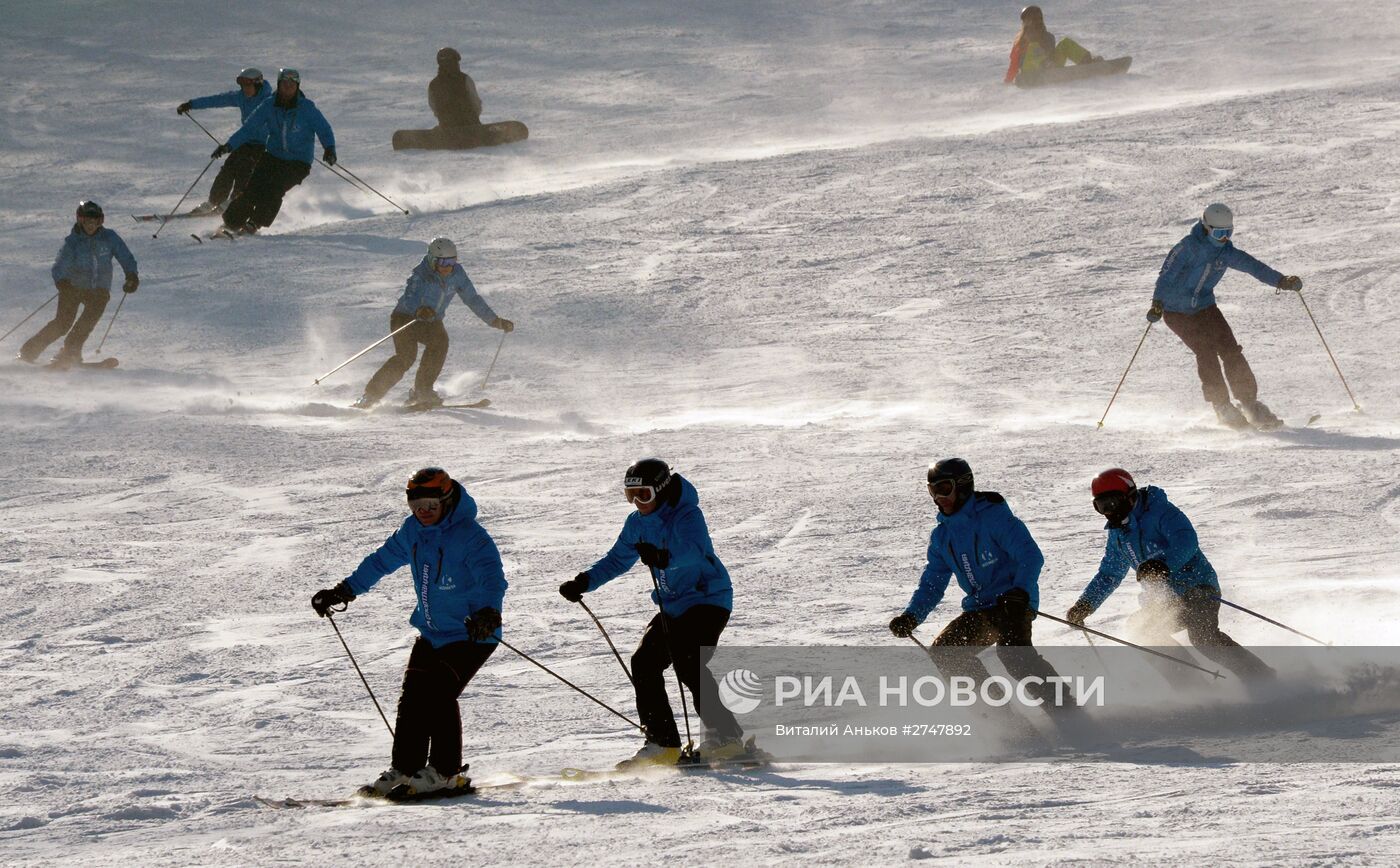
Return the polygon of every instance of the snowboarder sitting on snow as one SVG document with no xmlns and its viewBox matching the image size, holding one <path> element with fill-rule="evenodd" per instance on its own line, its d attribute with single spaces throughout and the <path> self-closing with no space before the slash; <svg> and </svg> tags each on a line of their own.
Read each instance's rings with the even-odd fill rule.
<svg viewBox="0 0 1400 868">
<path fill-rule="evenodd" d="M 1106 550 L 1097 573 L 1065 618 L 1080 627 L 1122 582 L 1131 566 L 1142 586 L 1141 607 L 1128 621 L 1128 630 L 1143 644 L 1159 646 L 1175 645 L 1171 635 L 1184 628 L 1192 645 L 1212 660 L 1246 679 L 1273 677 L 1272 669 L 1218 628 L 1220 585 L 1215 571 L 1202 552 L 1192 523 L 1161 489 L 1151 485 L 1139 490 L 1128 471 L 1116 467 L 1100 473 L 1092 482 L 1093 508 L 1107 520 Z M 1174 685 L 1185 686 L 1190 673 L 1152 657 L 1153 662 Z"/>
<path fill-rule="evenodd" d="M 750 754 L 739 723 L 719 699 L 718 685 L 707 667 L 710 655 L 703 649 L 715 647 L 731 615 L 733 595 L 730 577 L 714 550 L 695 487 L 657 457 L 635 461 L 624 473 L 624 496 L 633 506 L 614 545 L 604 557 L 558 589 L 561 595 L 572 603 L 631 569 L 640 560 L 652 573 L 654 587 L 652 598 L 661 610 L 649 623 L 630 661 L 639 715 L 646 741 L 633 758 L 618 764 L 620 768 L 649 765 L 675 765 L 681 758 L 681 741 L 668 697 L 664 673 L 673 664 L 682 683 L 689 689 L 709 733 L 698 749 L 701 760 L 731 760 Z"/>
<path fill-rule="evenodd" d="M 263 141 L 248 141 L 235 150 L 223 165 L 212 183 L 207 201 L 191 211 L 196 214 L 212 214 L 220 211 L 231 194 L 235 197 L 244 190 L 264 150 Z M 235 79 L 240 89 L 218 94 L 195 98 L 184 102 L 177 107 L 177 114 L 186 115 L 192 110 L 212 108 L 235 107 L 240 110 L 240 124 L 246 123 L 253 111 L 272 94 L 272 87 L 266 83 L 260 70 L 250 67 L 241 70 Z"/>
<path fill-rule="evenodd" d="M 229 204 L 223 215 L 225 229 L 232 232 L 255 232 L 272 224 L 279 211 L 285 194 L 308 176 L 314 156 L 314 140 L 318 137 L 323 147 L 323 161 L 328 165 L 335 165 L 337 158 L 333 131 L 329 123 L 313 102 L 300 91 L 300 75 L 296 69 L 284 68 L 279 71 L 276 95 L 257 106 L 239 130 L 213 152 L 212 157 L 217 158 L 238 150 L 246 143 L 263 143 L 266 147 L 253 172 L 244 191 Z"/>
<path fill-rule="evenodd" d="M 428 99 L 430 108 L 437 119 L 440 127 L 459 127 L 480 125 L 482 103 L 473 80 L 460 69 L 461 54 L 453 48 L 445 47 L 437 52 L 438 73 L 428 86 Z"/>
<path fill-rule="evenodd" d="M 486 324 L 510 334 L 514 322 L 499 317 L 479 294 L 457 259 L 457 248 L 450 239 L 439 237 L 429 242 L 427 255 L 414 269 L 390 318 L 391 332 L 410 323 L 414 325 L 393 336 L 395 354 L 382 365 L 369 381 L 362 396 L 353 406 L 362 409 L 373 407 L 401 379 L 417 358 L 418 344 L 424 344 L 425 349 L 408 402 L 410 406 L 424 408 L 440 405 L 443 398 L 432 388 L 443 366 L 449 347 L 449 339 L 442 318 L 455 293 Z"/>
<path fill-rule="evenodd" d="M 1009 64 L 1004 80 L 1007 84 L 1014 83 L 1019 75 L 1035 76 L 1047 67 L 1065 67 L 1067 60 L 1077 64 L 1102 61 L 1069 37 L 1057 41 L 1046 27 L 1040 6 L 1031 5 L 1024 8 L 1020 16 L 1022 26 L 1011 51 Z"/>
<path fill-rule="evenodd" d="M 382 795 L 404 786 L 410 795 L 466 786 L 462 771 L 462 736 L 458 697 L 496 648 L 501 635 L 501 611 L 507 586 L 499 553 L 489 533 L 477 522 L 477 505 L 470 495 L 442 469 L 430 466 L 415 473 L 405 487 L 411 516 L 343 582 L 314 594 L 311 603 L 318 616 L 339 610 L 376 585 L 381 578 L 408 564 L 411 569 L 417 603 L 409 622 L 420 631 L 408 660 L 397 710 L 391 765 L 370 787 Z"/>
<path fill-rule="evenodd" d="M 125 243 L 115 231 L 104 227 L 104 211 L 97 202 L 83 200 L 77 208 L 75 223 L 59 251 L 51 271 L 58 293 L 58 304 L 54 318 L 23 344 L 18 354 L 20 360 L 32 363 L 57 338 L 66 334 L 63 347 L 51 363 L 54 367 L 68 367 L 82 362 L 83 345 L 102 315 L 109 300 L 113 273 L 112 260 L 115 255 L 125 273 L 123 292 L 135 293 L 139 285 L 136 260 Z"/>
<path fill-rule="evenodd" d="M 1230 327 L 1216 303 L 1214 290 L 1228 268 L 1238 269 L 1279 290 L 1301 291 L 1302 279 L 1281 274 L 1233 245 L 1233 214 L 1227 206 L 1217 203 L 1209 205 L 1188 235 L 1175 245 L 1161 266 L 1147 320 L 1152 323 L 1162 318 L 1194 354 L 1204 397 L 1213 406 L 1220 422 L 1235 429 L 1251 425 L 1261 428 L 1275 428 L 1283 423 L 1257 398 L 1257 381 Z M 1231 391 L 1241 404 L 1237 408 L 1230 400 Z"/>
<path fill-rule="evenodd" d="M 945 458 L 928 469 L 928 490 L 939 511 L 927 551 L 927 564 L 906 611 L 890 621 L 889 628 L 896 637 L 909 637 L 939 603 L 954 576 L 963 592 L 962 613 L 953 619 L 933 641 L 935 648 L 966 648 L 964 655 L 939 655 L 939 666 L 950 669 L 945 675 L 971 677 L 980 684 L 990 675 L 976 655 L 989 646 L 998 645 L 998 655 L 1009 673 L 1017 680 L 1035 676 L 1045 679 L 1058 677 L 1052 666 L 1032 648 L 1032 623 L 1038 603 L 1038 578 L 1045 559 L 1024 523 L 1016 517 L 999 493 L 975 491 L 972 467 L 961 458 Z M 1038 695 L 1048 709 L 1055 708 L 1056 690 L 1048 685 L 1039 691 L 1027 684 L 1027 694 Z"/>
</svg>

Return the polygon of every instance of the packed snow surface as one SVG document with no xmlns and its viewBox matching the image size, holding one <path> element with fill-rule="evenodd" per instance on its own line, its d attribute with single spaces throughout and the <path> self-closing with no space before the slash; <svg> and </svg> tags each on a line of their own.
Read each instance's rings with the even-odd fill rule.
<svg viewBox="0 0 1400 868">
<path fill-rule="evenodd" d="M 506 560 L 506 637 L 630 713 L 631 693 L 593 625 L 554 590 L 607 549 L 627 512 L 618 483 L 631 458 L 658 453 L 694 482 L 737 594 L 725 645 L 899 644 L 884 627 L 914 590 L 934 512 L 922 476 L 930 459 L 958 454 L 1025 519 L 1046 554 L 1041 605 L 1061 614 L 1094 573 L 1104 534 L 1086 493 L 1096 471 L 1117 465 L 1166 490 L 1192 517 L 1229 597 L 1338 645 L 1395 645 L 1400 517 L 1399 307 L 1400 223 L 1399 18 L 1366 1 L 1067 2 L 1046 6 L 1049 27 L 1107 56 L 1134 55 L 1129 77 L 1030 92 L 1000 85 L 1020 4 L 958 0 L 509 3 L 53 3 L 6 3 L 0 45 L 0 298 L 6 330 L 52 293 L 48 270 L 79 198 L 97 199 L 139 258 L 142 281 L 106 340 L 117 371 L 54 373 L 5 362 L 0 377 L 0 862 L 106 864 L 431 863 L 882 862 L 936 858 L 983 864 L 1138 860 L 1204 864 L 1390 862 L 1400 858 L 1400 768 L 1392 764 L 1248 764 L 1201 752 L 1137 761 L 923 765 L 792 765 L 744 774 L 659 774 L 575 785 L 554 780 L 562 766 L 606 767 L 638 746 L 625 725 L 501 648 L 462 697 L 466 753 L 483 795 L 451 805 L 271 811 L 252 796 L 337 797 L 388 764 L 388 735 L 310 594 L 341 579 L 403 519 L 402 483 L 417 466 L 443 464 L 470 489 Z M 185 98 L 227 90 L 243 65 L 294 67 L 335 128 L 342 164 L 412 212 L 406 216 L 316 167 L 263 237 L 195 244 L 210 222 L 134 223 L 125 215 L 169 211 L 204 166 L 214 143 L 173 109 Z M 1356 413 L 1299 299 L 1233 273 L 1217 293 L 1284 431 L 1244 435 L 1219 428 L 1201 398 L 1189 352 L 1162 326 L 1152 329 L 1103 429 L 1095 426 L 1141 335 L 1160 258 L 1214 199 L 1235 207 L 1238 246 L 1305 282 L 1305 297 L 1365 413 Z M 385 348 L 313 387 L 314 379 L 387 331 L 388 312 L 429 237 L 452 236 L 481 294 L 519 329 L 502 343 L 483 410 L 360 414 L 349 409 Z M 393 129 L 430 126 L 425 87 L 442 43 L 458 47 L 493 119 L 526 121 L 529 141 L 470 153 L 393 153 Z M 404 571 L 355 602 L 337 621 L 381 701 L 391 711 L 410 642 L 413 593 Z M 475 399 L 500 337 L 455 304 L 442 392 Z M 649 581 L 638 571 L 589 598 L 624 648 L 650 616 Z M 1230 610 L 1223 627 L 1250 646 L 1305 641 Z M 1394 739 L 1395 715 L 1331 721 L 1322 708 L 1307 734 L 1348 726 Z M 1113 632 L 1136 606 L 1129 582 L 1091 622 Z M 1082 644 L 1080 637 L 1040 620 L 1038 644 Z M 195 113 L 218 136 L 232 132 L 235 112 Z M 957 610 L 953 594 L 920 631 L 925 640 Z M 44 315 L 5 341 L 12 354 Z"/>
</svg>

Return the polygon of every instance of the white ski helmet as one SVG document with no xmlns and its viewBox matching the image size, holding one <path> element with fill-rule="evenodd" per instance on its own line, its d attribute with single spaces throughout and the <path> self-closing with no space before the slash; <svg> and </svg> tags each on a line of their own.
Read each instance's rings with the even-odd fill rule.
<svg viewBox="0 0 1400 868">
<path fill-rule="evenodd" d="M 1201 220 L 1207 231 L 1218 229 L 1233 229 L 1233 213 L 1229 207 L 1221 203 L 1212 203 L 1204 210 Z"/>
<path fill-rule="evenodd" d="M 436 261 L 441 258 L 450 258 L 455 259 L 458 255 L 456 246 L 453 241 L 445 237 L 438 237 L 431 240 L 428 245 L 428 257 L 432 260 L 434 265 L 436 265 Z"/>
<path fill-rule="evenodd" d="M 241 85 L 246 82 L 260 87 L 264 81 L 263 73 L 259 69 L 252 67 L 242 68 L 236 77 L 236 82 Z"/>
</svg>

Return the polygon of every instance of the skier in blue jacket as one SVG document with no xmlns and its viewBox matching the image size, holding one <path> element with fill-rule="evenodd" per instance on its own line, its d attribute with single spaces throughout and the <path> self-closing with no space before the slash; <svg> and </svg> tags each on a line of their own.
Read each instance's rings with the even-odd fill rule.
<svg viewBox="0 0 1400 868">
<path fill-rule="evenodd" d="M 1013 678 L 1056 678 L 1055 670 L 1032 648 L 1032 624 L 1038 604 L 1038 580 L 1045 558 L 1023 522 L 1013 514 L 1000 493 L 975 491 L 972 467 L 961 458 L 945 458 L 928 469 L 928 490 L 940 512 L 927 549 L 927 564 L 906 610 L 889 623 L 892 634 L 908 638 L 941 601 L 953 577 L 963 591 L 962 610 L 938 635 L 932 645 L 943 648 L 967 648 L 965 655 L 941 654 L 939 663 L 953 668 L 949 675 L 965 675 L 980 681 L 990 675 L 975 655 L 990 645 L 998 645 L 998 655 Z M 1038 691 L 1048 707 L 1053 707 L 1054 689 Z"/>
<path fill-rule="evenodd" d="M 335 165 L 337 158 L 333 129 L 313 102 L 300 91 L 300 74 L 296 69 L 284 68 L 279 71 L 277 88 L 273 97 L 261 103 L 227 142 L 214 150 L 212 157 L 217 158 L 234 151 L 251 142 L 262 142 L 266 148 L 250 178 L 245 192 L 235 198 L 224 212 L 224 227 L 230 232 L 251 233 L 271 225 L 280 209 L 284 195 L 308 176 L 314 156 L 314 141 L 319 139 L 323 147 L 323 161 L 328 165 Z"/>
<path fill-rule="evenodd" d="M 1150 323 L 1163 319 L 1195 355 L 1204 397 L 1213 406 L 1221 423 L 1237 429 L 1250 425 L 1264 429 L 1277 428 L 1282 422 L 1258 398 L 1257 381 L 1230 327 L 1215 301 L 1214 290 L 1228 268 L 1240 270 L 1279 290 L 1301 292 L 1302 282 L 1298 276 L 1286 276 L 1233 246 L 1233 214 L 1227 206 L 1217 203 L 1208 206 L 1189 234 L 1173 247 L 1161 267 L 1147 319 Z M 1238 408 L 1229 400 L 1232 391 L 1240 404 Z"/>
<path fill-rule="evenodd" d="M 719 700 L 718 687 L 707 666 L 711 655 L 731 615 L 734 597 L 729 573 L 715 553 L 695 487 L 657 457 L 636 461 L 624 472 L 624 495 L 634 507 L 610 551 L 585 571 L 560 586 L 559 593 L 572 603 L 633 568 L 639 560 L 649 569 L 653 580 L 652 600 L 661 609 L 647 627 L 630 663 L 645 743 L 635 756 L 618 767 L 675 764 L 682 759 L 681 741 L 667 693 L 664 672 L 672 664 L 682 682 L 690 691 L 709 734 L 697 750 L 701 759 L 713 762 L 739 759 L 754 749 L 742 739 L 743 731 L 734 716 Z"/>
<path fill-rule="evenodd" d="M 66 335 L 62 348 L 50 365 L 63 368 L 82 363 L 82 347 L 108 305 L 113 274 L 112 259 L 116 258 L 125 272 L 123 291 L 128 294 L 136 292 L 139 282 L 137 261 L 116 231 L 104 227 L 105 214 L 98 203 L 89 200 L 79 203 L 72 229 L 62 245 L 50 272 L 58 293 L 58 305 L 53 319 L 22 345 L 17 358 L 32 363 L 58 337 Z"/>
<path fill-rule="evenodd" d="M 1213 660 L 1245 678 L 1270 677 L 1274 671 L 1219 628 L 1220 586 L 1214 569 L 1200 548 L 1197 534 L 1188 517 L 1169 500 L 1165 492 L 1153 485 L 1139 489 L 1131 475 L 1125 469 L 1113 468 L 1100 473 L 1091 484 L 1094 509 L 1107 520 L 1106 550 L 1097 573 L 1065 617 L 1079 627 L 1119 586 L 1131 567 L 1142 587 L 1141 608 L 1129 620 L 1127 629 L 1146 645 L 1175 645 L 1172 634 L 1184 628 L 1192 645 Z M 1175 684 L 1188 684 L 1189 672 L 1153 657 L 1153 662 Z"/>
<path fill-rule="evenodd" d="M 355 407 L 366 410 L 379 402 L 414 363 L 421 343 L 425 348 L 407 404 L 412 408 L 427 409 L 442 404 L 442 399 L 433 386 L 444 364 L 449 347 L 449 339 L 442 317 L 455 294 L 487 325 L 510 333 L 514 327 L 513 321 L 499 317 L 479 294 L 459 263 L 456 245 L 449 238 L 439 237 L 429 242 L 427 255 L 413 270 L 389 320 L 395 352 L 373 375 Z"/>
<path fill-rule="evenodd" d="M 207 201 L 192 210 L 192 214 L 213 214 L 219 212 L 231 195 L 235 197 L 244 190 L 264 150 L 264 143 L 259 140 L 251 140 L 243 143 L 230 154 L 213 181 Z M 241 69 L 236 78 L 238 89 L 214 95 L 194 98 L 181 103 L 177 108 L 177 114 L 186 115 L 192 110 L 215 108 L 238 108 L 240 112 L 240 124 L 246 123 L 254 110 L 271 96 L 272 88 L 265 81 L 261 71 L 252 67 Z"/>
<path fill-rule="evenodd" d="M 398 704 L 391 766 L 369 787 L 383 795 L 405 786 L 411 795 L 464 786 L 459 695 L 496 648 L 501 635 L 501 612 L 507 587 L 500 555 L 490 535 L 477 521 L 477 505 L 470 495 L 441 468 L 427 467 L 413 474 L 405 489 L 412 515 L 342 583 L 314 594 L 311 604 L 319 616 L 344 609 L 346 605 L 375 586 L 380 579 L 406 565 L 411 569 L 416 605 L 410 621 L 420 634 L 411 651 Z"/>
</svg>

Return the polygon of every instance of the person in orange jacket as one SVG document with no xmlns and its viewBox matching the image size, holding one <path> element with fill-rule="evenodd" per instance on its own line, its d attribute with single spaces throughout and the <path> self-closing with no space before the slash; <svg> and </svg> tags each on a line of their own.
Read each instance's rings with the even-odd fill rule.
<svg viewBox="0 0 1400 868">
<path fill-rule="evenodd" d="M 1058 41 L 1047 29 L 1044 21 L 1043 12 L 1039 6 L 1032 5 L 1024 8 L 1020 15 L 1022 26 L 1012 49 L 1004 83 L 1011 84 L 1023 73 L 1035 74 L 1047 67 L 1063 67 L 1069 61 L 1080 64 L 1101 60 L 1068 36 Z"/>
</svg>

